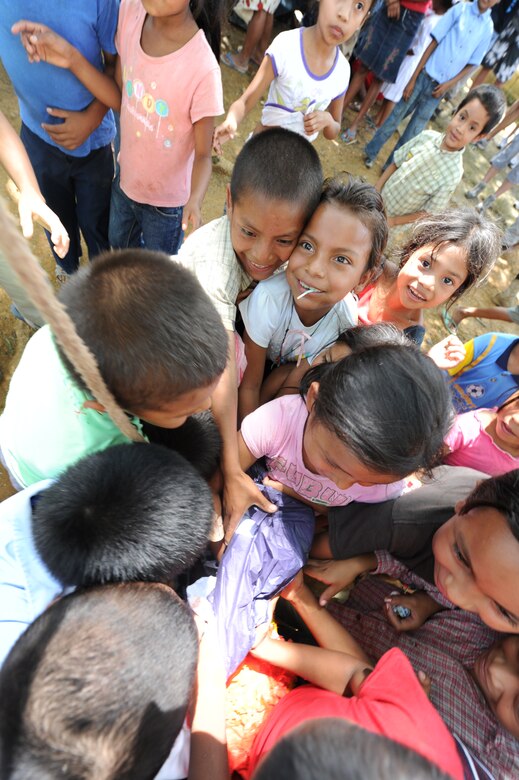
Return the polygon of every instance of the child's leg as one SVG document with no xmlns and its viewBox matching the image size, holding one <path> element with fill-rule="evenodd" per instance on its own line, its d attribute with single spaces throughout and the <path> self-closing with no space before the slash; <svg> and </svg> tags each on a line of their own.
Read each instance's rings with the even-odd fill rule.
<svg viewBox="0 0 519 780">
<path fill-rule="evenodd" d="M 260 64 L 265 55 L 265 52 L 269 45 L 272 39 L 273 31 L 274 13 L 267 12 L 263 32 L 257 45 L 251 56 L 253 60 L 255 60 L 257 64 Z"/>
<path fill-rule="evenodd" d="M 251 56 L 262 38 L 269 14 L 263 10 L 258 10 L 253 13 L 253 16 L 248 26 L 242 50 L 233 55 L 234 61 L 241 67 L 247 67 Z"/>
<path fill-rule="evenodd" d="M 101 252 L 109 249 L 108 233 L 112 183 L 114 174 L 114 161 L 111 145 L 107 145 L 91 152 L 86 158 L 76 158 L 71 167 L 74 180 L 76 201 L 76 209 L 79 225 L 87 246 L 90 260 Z"/>
<path fill-rule="evenodd" d="M 387 119 L 390 115 L 396 105 L 395 102 L 387 99 L 385 99 L 384 103 L 379 112 L 375 120 L 377 128 L 381 126 Z"/>
<path fill-rule="evenodd" d="M 441 99 L 435 97 L 431 94 L 433 81 L 428 80 L 428 85 L 421 93 L 414 104 L 415 108 L 410 120 L 404 132 L 401 136 L 393 151 L 399 148 L 417 135 L 426 127 Z M 392 163 L 392 154 L 391 159 L 387 162 Z"/>
<path fill-rule="evenodd" d="M 176 255 L 182 245 L 184 234 L 182 226 L 183 207 L 155 207 L 141 204 L 139 210 L 142 229 L 143 246 L 148 249 L 165 252 L 170 255 Z"/>
<path fill-rule="evenodd" d="M 133 247 L 138 248 L 142 246 L 142 231 L 140 222 L 133 203 L 123 192 L 120 187 L 118 176 L 113 182 L 111 196 L 109 226 L 109 241 L 112 248 L 117 249 L 125 249 L 129 247 Z"/>
<path fill-rule="evenodd" d="M 369 88 L 365 98 L 362 104 L 359 112 L 353 123 L 350 126 L 350 131 L 357 132 L 359 126 L 367 113 L 375 101 L 378 95 L 382 81 L 376 78 L 374 78 Z"/>
<path fill-rule="evenodd" d="M 29 130 L 26 126 L 22 124 L 20 136 L 34 169 L 39 186 L 48 206 L 59 216 L 70 237 L 70 248 L 65 258 L 59 258 L 55 253 L 49 235 L 46 230 L 47 238 L 56 263 L 61 268 L 68 274 L 74 273 L 78 268 L 81 249 L 79 231 L 76 213 L 74 184 L 70 175 L 69 158 L 59 149 L 48 144 Z"/>
</svg>

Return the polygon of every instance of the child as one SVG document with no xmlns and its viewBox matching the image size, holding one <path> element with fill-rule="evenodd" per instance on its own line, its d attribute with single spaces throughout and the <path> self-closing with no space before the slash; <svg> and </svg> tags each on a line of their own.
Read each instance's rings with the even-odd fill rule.
<svg viewBox="0 0 519 780">
<path fill-rule="evenodd" d="M 464 2 L 458 3 L 448 10 L 431 33 L 432 38 L 405 90 L 401 101 L 397 104 L 389 117 L 377 131 L 364 150 L 368 161 L 374 161 L 382 147 L 408 114 L 413 114 L 394 150 L 398 149 L 422 131 L 441 99 L 454 85 L 465 78 L 482 59 L 489 46 L 493 29 L 490 10 L 500 0 L 474 0 L 470 3 Z M 393 160 L 391 155 L 388 160 L 389 165 Z"/>
<path fill-rule="evenodd" d="M 227 191 L 227 214 L 205 225 L 187 239 L 179 254 L 179 261 L 195 274 L 218 310 L 228 335 L 228 361 L 226 370 L 212 398 L 212 409 L 222 437 L 222 468 L 224 480 L 224 517 L 226 522 L 238 522 L 247 507 L 256 504 L 270 512 L 276 508 L 262 496 L 252 481 L 240 468 L 237 446 L 237 397 L 235 321 L 237 302 L 247 294 L 254 283 L 268 278 L 289 258 L 303 228 L 317 207 L 322 189 L 322 171 L 318 154 L 304 138 L 281 128 L 272 128 L 252 138 L 242 149 L 237 157 Z"/>
<path fill-rule="evenodd" d="M 215 131 L 215 145 L 218 150 L 222 143 L 234 137 L 240 123 L 258 102 L 268 86 L 269 93 L 262 112 L 261 122 L 255 129 L 256 133 L 267 127 L 280 126 L 295 131 L 313 141 L 322 130 L 325 139 L 332 140 L 339 135 L 344 95 L 348 85 L 350 70 L 349 64 L 338 47 L 350 38 L 362 25 L 370 10 L 372 0 L 321 0 L 316 24 L 308 28 L 302 28 L 286 31 L 277 36 L 267 50 L 261 66 L 249 86 L 240 98 L 232 104 L 225 120 Z"/>
<path fill-rule="evenodd" d="M 311 719 L 338 718 L 352 722 L 415 750 L 452 777 L 463 778 L 463 773 L 454 740 L 423 689 L 425 676 L 417 677 L 404 653 L 397 649 L 391 649 L 374 665 L 348 632 L 319 606 L 313 594 L 303 585 L 301 572 L 281 594 L 290 599 L 318 643 L 319 647 L 280 641 L 267 636 L 252 650 L 255 656 L 300 675 L 311 683 L 289 692 L 276 706 L 258 734 L 252 748 L 249 767 L 252 774 L 262 757 L 268 753 L 283 735 Z M 304 590 L 299 596 L 291 594 Z"/>
<path fill-rule="evenodd" d="M 239 307 L 245 327 L 244 340 L 247 365 L 239 390 L 239 420 L 258 407 L 266 357 L 275 365 L 299 362 L 305 357 L 310 362 L 328 344 L 336 340 L 342 330 L 357 322 L 356 305 L 351 293 L 376 275 L 387 240 L 387 229 L 382 201 L 372 186 L 358 180 L 335 177 L 326 181 L 319 205 L 299 239 L 298 245 L 291 255 L 286 272 L 260 283 L 252 293 Z"/>
<path fill-rule="evenodd" d="M 4 777 L 81 778 L 88 780 L 125 777 L 129 780 L 151 779 L 157 775 L 178 736 L 185 739 L 183 724 L 193 695 L 199 644 L 195 623 L 188 610 L 171 588 L 155 583 L 132 583 L 92 588 L 66 596 L 53 603 L 19 639 L 0 672 L 1 709 L 0 750 L 3 760 L 2 773 Z M 185 777 L 177 768 L 177 774 L 167 773 L 166 778 Z"/>
<path fill-rule="evenodd" d="M 120 406 L 132 415 L 134 427 L 140 428 L 139 418 L 162 428 L 180 427 L 189 415 L 209 407 L 212 394 L 226 364 L 226 335 L 218 314 L 192 274 L 164 255 L 142 250 L 127 250 L 107 254 L 79 272 L 61 290 L 61 299 L 80 337 L 93 354 L 105 383 Z M 128 441 L 105 412 L 105 408 L 92 396 L 69 363 L 63 360 L 47 325 L 38 331 L 28 343 L 11 380 L 4 411 L 0 419 L 0 437 L 2 456 L 17 489 L 57 475 L 79 458 L 113 444 Z"/>
<path fill-rule="evenodd" d="M 423 326 L 423 310 L 435 308 L 448 301 L 453 302 L 478 281 L 483 280 L 490 271 L 500 252 L 500 231 L 493 223 L 480 217 L 474 210 L 459 210 L 432 215 L 419 221 L 414 228 L 412 236 L 400 252 L 400 266 L 387 263 L 380 278 L 361 294 L 359 304 L 359 321 L 365 323 L 383 321 L 391 322 L 419 344 L 423 341 L 425 330 Z"/>
<path fill-rule="evenodd" d="M 463 176 L 463 153 L 467 143 L 474 143 L 485 136 L 492 127 L 499 122 L 506 108 L 504 92 L 491 85 L 484 85 L 473 90 L 463 99 L 443 134 L 433 130 L 424 130 L 395 151 L 393 162 L 387 167 L 377 182 L 376 187 L 381 192 L 389 216 L 388 223 L 390 227 L 414 222 L 422 217 L 446 208 L 452 195 Z"/>
<path fill-rule="evenodd" d="M 458 415 L 452 428 L 445 441 L 446 451 L 444 462 L 450 465 L 468 467 L 478 469 L 492 475 L 498 475 L 519 467 L 519 394 L 516 392 L 496 409 L 477 409 Z"/>
<path fill-rule="evenodd" d="M 475 614 L 494 631 L 519 634 L 519 595 L 516 587 L 519 565 L 519 470 L 514 470 L 497 477 L 478 482 L 468 497 L 456 504 L 455 514 L 436 531 L 426 550 L 429 574 L 422 576 L 383 550 L 349 558 L 348 541 L 346 536 L 341 554 L 342 559 L 308 567 L 307 573 L 328 584 L 333 583 L 326 593 L 328 597 L 351 585 L 356 577 L 366 572 L 385 575 L 403 582 L 406 595 L 393 595 L 385 601 L 386 617 L 398 630 L 415 631 L 430 617 L 441 610 L 459 608 Z M 398 606 L 407 607 L 409 615 L 400 617 L 392 608 Z M 419 521 L 410 518 L 410 531 Z M 426 562 L 424 553 L 420 565 L 423 571 Z M 399 501 L 412 496 L 420 490 L 407 494 Z"/>
<path fill-rule="evenodd" d="M 68 35 L 98 72 L 113 68 L 115 49 L 114 39 L 118 12 L 118 0 L 95 3 L 85 0 L 70 4 L 55 0 L 42 4 L 34 0 L 14 0 L 3 6 L 0 22 L 0 47 L 2 61 L 18 97 L 21 120 L 21 138 L 36 174 L 37 181 L 47 204 L 60 218 L 70 238 L 70 247 L 65 255 L 55 252 L 48 234 L 56 265 L 57 279 L 62 281 L 77 270 L 82 253 L 80 231 L 83 235 L 90 258 L 109 248 L 108 233 L 110 194 L 114 172 L 112 145 L 115 133 L 114 115 L 71 74 L 43 63 L 30 67 L 21 42 L 12 35 L 11 28 L 16 21 L 33 16 L 40 22 L 55 26 L 59 33 Z"/>
<path fill-rule="evenodd" d="M 460 414 L 476 408 L 497 406 L 514 393 L 519 387 L 519 338 L 515 335 L 500 333 L 487 333 L 472 339 L 464 345 L 464 357 L 456 366 L 449 370 L 450 378 L 449 382 L 456 411 Z"/>
<path fill-rule="evenodd" d="M 357 499 L 376 502 L 402 491 L 402 484 L 390 485 L 419 468 L 427 470 L 433 464 L 449 425 L 450 401 L 443 377 L 432 361 L 412 346 L 380 345 L 349 356 L 335 364 L 323 364 L 306 373 L 301 386 L 301 396 L 289 395 L 275 400 L 258 409 L 244 420 L 239 435 L 239 446 L 242 468 L 246 469 L 259 458 L 266 456 L 269 481 L 277 480 L 289 494 L 308 503 L 322 513 L 323 507 L 343 505 Z"/>
<path fill-rule="evenodd" d="M 59 476 L 56 482 L 42 481 L 7 499 L 0 506 L 2 520 L 0 532 L 0 666 L 21 633 L 54 600 L 72 589 L 110 582 L 152 581 L 171 584 L 176 576 L 187 569 L 205 549 L 212 518 L 212 506 L 209 488 L 190 464 L 177 454 L 157 445 L 143 443 L 110 447 L 80 460 Z"/>
<path fill-rule="evenodd" d="M 64 257 L 68 251 L 70 242 L 68 234 L 58 217 L 45 203 L 28 156 L 20 139 L 4 115 L 0 111 L 0 162 L 14 182 L 19 191 L 18 211 L 23 234 L 25 238 L 31 238 L 33 233 L 33 218 L 39 218 L 48 226 L 54 250 L 60 257 Z M 4 257 L 0 252 L 0 285 L 8 294 L 13 301 L 12 313 L 20 317 L 34 329 L 44 324 L 42 317 L 21 286 L 16 275 L 11 269 Z"/>
<path fill-rule="evenodd" d="M 214 117 L 224 112 L 220 69 L 214 53 L 220 54 L 219 1 L 200 0 L 193 12 L 188 0 L 179 3 L 167 2 L 158 7 L 147 0 L 122 0 L 116 39 L 118 55 L 115 67 L 115 80 L 94 69 L 76 49 L 46 27 L 29 22 L 18 23 L 12 30 L 20 33 L 32 61 L 44 60 L 69 69 L 102 102 L 121 113 L 120 175 L 113 184 L 110 212 L 110 243 L 113 248 L 141 247 L 176 254 L 183 241 L 183 232 L 189 225 L 196 230 L 201 223 L 201 208 L 211 174 L 211 154 Z"/>
</svg>

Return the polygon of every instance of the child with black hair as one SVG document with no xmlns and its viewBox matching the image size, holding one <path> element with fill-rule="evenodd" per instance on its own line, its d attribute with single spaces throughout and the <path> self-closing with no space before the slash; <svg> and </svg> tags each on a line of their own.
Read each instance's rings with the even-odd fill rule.
<svg viewBox="0 0 519 780">
<path fill-rule="evenodd" d="M 166 761 L 168 778 L 185 776 L 185 766 L 168 757 L 177 737 L 185 738 L 183 725 L 193 697 L 199 644 L 195 623 L 187 607 L 170 588 L 154 583 L 133 583 L 92 588 L 60 598 L 42 613 L 17 642 L 0 672 L 0 752 L 2 756 L 1 778 L 30 777 L 93 780 L 153 780 Z"/>
<path fill-rule="evenodd" d="M 506 110 L 506 99 L 503 91 L 492 85 L 482 85 L 468 93 L 458 106 L 443 134 L 433 130 L 424 130 L 401 147 L 395 152 L 393 162 L 386 168 L 377 182 L 376 187 L 381 192 L 388 214 L 388 222 L 390 227 L 411 223 L 427 215 L 445 209 L 463 176 L 463 154 L 467 145 L 483 139 L 500 121 Z"/>
<path fill-rule="evenodd" d="M 449 393 L 441 373 L 434 363 L 411 344 L 404 346 L 394 344 L 369 347 L 334 364 L 322 364 L 310 370 L 302 381 L 300 395 L 288 395 L 268 403 L 244 419 L 239 436 L 239 446 L 242 468 L 247 469 L 259 458 L 266 456 L 268 483 L 311 505 L 321 513 L 324 507 L 345 505 L 354 500 L 376 502 L 401 493 L 404 486 L 399 480 L 417 470 L 428 470 L 434 465 L 450 422 L 451 408 Z"/>
<path fill-rule="evenodd" d="M 297 246 L 291 254 L 286 271 L 260 283 L 239 306 L 245 327 L 244 336 L 246 366 L 239 390 L 239 420 L 258 408 L 266 359 L 274 365 L 299 362 L 305 357 L 310 362 L 326 344 L 334 341 L 342 330 L 357 322 L 356 300 L 351 295 L 377 275 L 387 239 L 387 227 L 382 200 L 373 186 L 351 177 L 335 176 L 325 182 L 319 205 L 300 236 Z"/>
<path fill-rule="evenodd" d="M 212 393 L 225 367 L 227 342 L 224 328 L 213 305 L 191 273 L 164 255 L 142 250 L 128 250 L 100 256 L 95 263 L 82 269 L 61 290 L 60 297 L 80 337 L 96 359 L 102 378 L 119 405 L 131 415 L 134 428 L 140 430 L 140 419 L 162 428 L 174 428 L 182 425 L 188 416 L 209 407 Z M 57 347 L 50 329 L 46 326 L 36 333 L 28 343 L 12 378 L 0 424 L 1 453 L 14 485 L 19 488 L 57 475 L 79 458 L 113 444 L 129 441 L 105 412 L 105 407 L 89 392 Z"/>
<path fill-rule="evenodd" d="M 268 511 L 275 511 L 275 506 L 263 496 L 240 467 L 237 446 L 237 383 L 235 324 L 238 301 L 248 294 L 254 283 L 270 277 L 289 258 L 303 228 L 318 205 L 323 183 L 322 170 L 318 154 L 303 137 L 282 128 L 272 128 L 252 138 L 238 154 L 227 190 L 227 214 L 205 225 L 189 237 L 181 248 L 178 258 L 182 264 L 194 272 L 216 307 L 222 319 L 228 338 L 228 363 L 221 381 L 213 394 L 212 409 L 222 437 L 222 454 L 221 465 L 224 482 L 224 522 L 236 524 L 248 506 L 256 504 Z"/>
<path fill-rule="evenodd" d="M 499 256 L 501 245 L 501 232 L 494 223 L 481 217 L 475 210 L 460 209 L 427 216 L 417 222 L 409 239 L 399 252 L 398 265 L 386 262 L 382 275 L 359 296 L 359 321 L 365 323 L 384 321 L 393 323 L 419 344 L 423 341 L 425 330 L 423 326 L 423 310 L 433 308 L 448 302 L 452 304 L 467 290 L 485 279 Z"/>
<path fill-rule="evenodd" d="M 201 207 L 209 182 L 212 166 L 211 150 L 215 117 L 224 111 L 220 68 L 217 60 L 220 50 L 220 0 L 168 1 L 158 4 L 146 0 L 122 0 L 115 42 L 118 54 L 113 77 L 96 70 L 77 49 L 46 26 L 23 20 L 13 26 L 13 33 L 20 33 L 31 62 L 44 61 L 70 70 L 103 104 L 121 112 L 121 135 L 120 170 L 112 188 L 109 236 L 113 248 L 141 247 L 176 255 L 188 226 L 196 230 L 201 224 Z"/>
<path fill-rule="evenodd" d="M 158 445 L 137 443 L 111 447 L 82 459 L 67 469 L 55 482 L 41 481 L 6 500 L 0 506 L 0 583 L 0 665 L 19 635 L 53 600 L 71 589 L 113 582 L 150 581 L 171 584 L 176 576 L 188 568 L 205 549 L 212 519 L 212 504 L 210 490 L 196 470 L 178 454 Z"/>
</svg>

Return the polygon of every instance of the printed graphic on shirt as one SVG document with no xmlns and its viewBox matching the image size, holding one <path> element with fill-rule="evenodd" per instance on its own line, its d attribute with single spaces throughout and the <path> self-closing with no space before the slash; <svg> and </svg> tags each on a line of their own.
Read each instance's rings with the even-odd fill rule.
<svg viewBox="0 0 519 780">
<path fill-rule="evenodd" d="M 286 486 L 291 488 L 295 491 L 302 497 L 315 503 L 327 506 L 337 506 L 346 505 L 354 500 L 354 497 L 324 485 L 316 476 L 311 477 L 297 470 L 296 464 L 280 456 L 273 458 L 266 458 L 267 468 L 272 478 L 281 480 Z M 283 475 L 282 480 L 279 476 L 280 472 Z"/>
<path fill-rule="evenodd" d="M 172 148 L 174 127 L 168 119 L 170 115 L 170 108 L 167 101 L 156 95 L 157 84 L 153 80 L 148 86 L 140 78 L 133 78 L 133 67 L 124 65 L 123 71 L 124 97 L 124 108 L 141 124 L 143 129 L 136 129 L 135 133 L 137 138 L 142 137 L 142 133 L 152 132 L 165 149 Z"/>
</svg>

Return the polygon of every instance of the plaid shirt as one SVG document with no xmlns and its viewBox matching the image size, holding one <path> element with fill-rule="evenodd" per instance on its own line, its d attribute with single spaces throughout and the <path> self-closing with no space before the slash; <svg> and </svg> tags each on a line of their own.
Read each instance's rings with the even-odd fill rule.
<svg viewBox="0 0 519 780">
<path fill-rule="evenodd" d="M 441 144 L 444 136 L 436 131 L 424 130 L 395 152 L 394 159 L 397 169 L 388 180 L 381 191 L 388 215 L 397 216 L 414 213 L 418 211 L 439 212 L 448 205 L 450 198 L 463 176 L 463 150 L 452 152 L 441 149 Z"/>
<path fill-rule="evenodd" d="M 450 729 L 494 775 L 497 780 L 509 780 L 519 777 L 519 743 L 499 723 L 485 702 L 482 694 L 469 671 L 480 654 L 498 639 L 499 635 L 484 625 L 476 615 L 456 608 L 447 609 L 434 615 L 418 631 L 398 633 L 388 622 L 384 613 L 384 597 L 396 588 L 375 575 L 363 579 L 353 590 L 346 604 L 331 603 L 330 611 L 338 621 L 347 628 L 370 656 L 376 660 L 391 647 L 397 646 L 406 654 L 416 671 L 424 670 L 432 680 L 431 699 Z M 377 573 L 384 574 L 427 592 L 443 605 L 449 604 L 434 587 L 413 573 L 387 553 L 378 553 Z"/>
<path fill-rule="evenodd" d="M 234 331 L 236 315 L 236 303 L 238 294 L 248 288 L 253 280 L 243 269 L 234 251 L 231 238 L 229 217 L 223 216 L 208 223 L 191 234 L 182 246 L 176 259 L 195 273 L 202 286 L 211 299 L 221 317 L 226 330 Z"/>
</svg>

